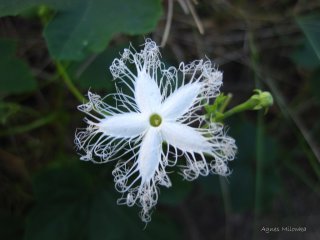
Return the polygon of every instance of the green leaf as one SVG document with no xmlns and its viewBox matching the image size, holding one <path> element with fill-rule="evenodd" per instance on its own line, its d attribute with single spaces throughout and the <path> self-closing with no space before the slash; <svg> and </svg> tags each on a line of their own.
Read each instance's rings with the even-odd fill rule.
<svg viewBox="0 0 320 240">
<path fill-rule="evenodd" d="M 104 50 L 113 36 L 118 33 L 135 34 L 144 34 L 149 32 L 156 26 L 157 22 L 162 14 L 161 0 L 137 0 L 133 1 L 129 0 L 42 0 L 31 0 L 27 1 L 21 0 L 3 0 L 0 9 L 0 16 L 13 15 L 20 13 L 22 11 L 37 5 L 46 4 L 58 11 L 46 27 L 44 33 L 48 45 L 49 51 L 54 58 L 62 60 L 78 60 L 82 59 L 90 53 L 98 53 Z"/>
<path fill-rule="evenodd" d="M 46 170 L 36 177 L 34 184 L 34 189 L 36 197 L 36 204 L 30 213 L 27 219 L 26 240 L 52 240 L 56 239 L 63 240 L 69 240 L 73 239 L 84 240 L 104 240 L 139 239 L 143 240 L 152 239 L 158 240 L 179 239 L 179 235 L 176 230 L 175 225 L 166 217 L 159 214 L 153 214 L 153 218 L 144 231 L 144 225 L 138 215 L 136 209 L 130 208 L 126 206 L 117 206 L 115 192 L 113 184 L 109 184 L 107 180 L 91 171 L 91 168 L 81 168 L 78 166 L 71 166 L 67 167 L 59 166 L 54 168 Z"/>
<path fill-rule="evenodd" d="M 103 52 L 97 55 L 94 55 L 81 62 L 73 62 L 71 66 L 70 66 L 68 70 L 74 81 L 82 88 L 88 90 L 90 87 L 90 90 L 97 90 L 104 89 L 109 91 L 107 92 L 113 92 L 115 89 L 115 83 L 109 69 L 115 57 L 119 57 L 119 53 L 127 46 L 119 45 L 121 46 L 109 47 Z"/>
<path fill-rule="evenodd" d="M 320 40 L 319 42 L 320 36 L 320 14 L 315 14 L 317 15 L 310 15 L 297 18 L 297 22 L 299 26 L 305 35 L 314 51 L 319 61 L 320 61 Z"/>
<path fill-rule="evenodd" d="M 15 49 L 16 49 L 15 45 L 12 41 L 6 40 L 0 40 L 0 53 L 1 51 L 0 60 L 0 74 L 1 72 L 0 81 L 0 94 L 14 94 L 32 91 L 35 90 L 37 85 L 35 80 L 31 74 L 29 69 L 26 63 L 15 56 Z"/>
</svg>

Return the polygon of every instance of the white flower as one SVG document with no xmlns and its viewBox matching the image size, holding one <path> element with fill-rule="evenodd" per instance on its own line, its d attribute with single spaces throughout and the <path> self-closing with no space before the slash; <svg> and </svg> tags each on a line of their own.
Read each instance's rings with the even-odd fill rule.
<svg viewBox="0 0 320 240">
<path fill-rule="evenodd" d="M 78 109 L 86 113 L 89 117 L 84 120 L 89 126 L 84 129 L 77 129 L 75 142 L 79 150 L 84 153 L 80 159 L 97 163 L 104 163 L 115 159 L 119 160 L 113 172 L 116 189 L 123 194 L 117 203 L 132 206 L 136 204 L 142 207 L 141 217 L 144 222 L 150 221 L 150 209 L 156 205 L 158 197 L 158 185 L 170 187 L 171 183 L 167 173 L 167 168 L 176 165 L 178 161 L 182 171 L 181 173 L 186 180 L 195 180 L 199 175 L 206 176 L 210 173 L 214 173 L 225 176 L 230 173 L 227 162 L 234 159 L 236 150 L 235 141 L 226 135 L 221 124 L 207 122 L 203 113 L 203 107 L 219 94 L 219 89 L 222 84 L 222 73 L 213 66 L 210 61 L 199 60 L 187 65 L 181 63 L 178 69 L 173 67 L 165 68 L 163 63 L 159 59 L 159 49 L 155 43 L 148 38 L 144 45 L 144 49 L 138 52 L 132 48 L 125 49 L 120 59 L 115 59 L 110 68 L 113 77 L 119 80 L 116 94 L 110 94 L 104 99 L 90 92 L 88 94 L 89 102 L 79 106 Z M 107 104 L 108 98 L 115 100 L 115 106 Z"/>
</svg>

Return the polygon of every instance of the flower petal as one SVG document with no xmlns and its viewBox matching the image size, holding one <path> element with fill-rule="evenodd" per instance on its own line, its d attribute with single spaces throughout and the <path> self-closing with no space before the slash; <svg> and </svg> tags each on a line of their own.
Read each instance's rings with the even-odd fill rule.
<svg viewBox="0 0 320 240">
<path fill-rule="evenodd" d="M 210 147 L 211 149 L 209 142 L 197 131 L 193 128 L 183 124 L 172 122 L 164 122 L 161 129 L 163 140 L 174 147 L 178 148 L 183 151 L 200 153 L 205 152 L 211 152 Z"/>
<path fill-rule="evenodd" d="M 141 134 L 147 129 L 148 123 L 148 118 L 147 118 L 143 115 L 139 113 L 124 113 L 122 114 L 117 114 L 106 118 L 99 123 L 98 126 L 102 132 L 103 132 L 107 135 L 114 137 L 125 138 L 129 138 L 137 136 Z"/>
<path fill-rule="evenodd" d="M 151 78 L 151 76 L 144 71 L 142 71 L 138 73 L 135 84 L 135 99 L 137 104 L 139 108 L 142 113 L 147 113 L 149 114 L 155 112 L 159 107 L 161 103 L 162 98 L 159 87 L 155 80 Z"/>
<path fill-rule="evenodd" d="M 164 102 L 161 107 L 161 114 L 166 118 L 168 118 L 174 120 L 186 113 L 192 106 L 195 102 L 196 98 L 199 94 L 200 93 L 201 85 L 200 83 L 190 83 L 192 84 L 187 84 L 181 87 L 171 94 Z"/>
<path fill-rule="evenodd" d="M 151 127 L 149 129 L 144 137 L 140 148 L 138 160 L 138 166 L 141 178 L 142 178 L 142 182 L 148 181 L 155 175 L 155 171 L 158 169 L 160 160 L 161 160 L 162 143 L 160 134 L 158 129 Z"/>
</svg>

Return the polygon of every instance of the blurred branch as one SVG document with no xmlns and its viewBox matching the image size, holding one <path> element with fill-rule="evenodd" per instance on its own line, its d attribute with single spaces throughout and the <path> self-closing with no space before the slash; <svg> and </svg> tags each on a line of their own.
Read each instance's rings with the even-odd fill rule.
<svg viewBox="0 0 320 240">
<path fill-rule="evenodd" d="M 287 161 L 285 161 L 285 165 L 288 169 L 302 180 L 305 184 L 307 186 L 319 197 L 320 197 L 320 192 L 319 185 L 318 183 L 314 183 L 302 169 L 294 164 Z"/>
<path fill-rule="evenodd" d="M 199 18 L 194 7 L 190 1 L 191 0 L 185 0 L 186 3 L 191 13 L 191 14 L 193 17 L 197 27 L 200 33 L 200 34 L 204 34 L 204 29 L 200 19 Z"/>
<path fill-rule="evenodd" d="M 288 119 L 292 119 L 293 122 L 297 127 L 300 131 L 312 151 L 319 162 L 320 164 L 320 153 L 316 145 L 314 140 L 309 133 L 307 129 L 299 118 L 287 105 L 282 94 L 281 94 L 273 80 L 273 79 L 269 78 L 265 81 L 268 86 L 274 94 L 276 100 L 278 104 L 283 115 Z"/>
<path fill-rule="evenodd" d="M 161 43 L 161 47 L 164 47 L 167 41 L 170 31 L 172 21 L 173 11 L 173 0 L 168 0 L 168 10 L 166 23 L 165 28 L 162 39 Z"/>
<path fill-rule="evenodd" d="M 185 14 L 189 14 L 191 11 L 191 14 L 200 33 L 200 34 L 204 34 L 204 30 L 203 25 L 201 22 L 200 18 L 199 18 L 195 9 L 193 5 L 194 4 L 198 4 L 198 2 L 197 1 L 193 1 L 193 3 L 189 0 L 177 0 L 179 3 L 181 7 L 185 13 Z"/>
<path fill-rule="evenodd" d="M 31 123 L 23 125 L 13 127 L 0 132 L 0 137 L 10 135 L 20 134 L 23 133 L 28 132 L 37 128 L 39 128 L 52 122 L 55 120 L 56 120 L 56 113 L 52 113 L 48 115 Z"/>
<path fill-rule="evenodd" d="M 11 102 L 1 102 L 0 100 L 0 109 L 2 112 L 2 114 L 0 118 L 1 123 L 5 124 L 7 120 L 8 119 L 12 116 L 18 113 L 28 114 L 31 116 L 38 116 L 40 115 L 39 112 L 29 107 L 21 105 L 17 103 Z"/>
</svg>

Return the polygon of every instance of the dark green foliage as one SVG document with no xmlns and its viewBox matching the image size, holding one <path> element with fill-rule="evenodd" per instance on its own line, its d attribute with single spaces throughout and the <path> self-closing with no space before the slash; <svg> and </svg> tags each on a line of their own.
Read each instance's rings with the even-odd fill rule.
<svg viewBox="0 0 320 240">
<path fill-rule="evenodd" d="M 309 39 L 304 38 L 300 46 L 293 52 L 292 57 L 292 58 L 296 64 L 303 67 L 311 70 L 320 66 L 320 62 L 312 46 L 308 40 Z"/>
<path fill-rule="evenodd" d="M 44 30 L 44 34 L 52 57 L 56 59 L 73 60 L 77 60 L 82 59 L 90 53 L 98 53 L 104 50 L 113 36 L 119 33 L 125 33 L 133 35 L 148 33 L 154 28 L 162 13 L 161 4 L 161 0 L 137 0 L 133 1 L 121 0 L 47 0 L 38 0 L 24 1 L 25 0 L 16 1 L 6 0 L 1 2 L 0 12 L 0 16 L 15 15 L 26 9 L 44 4 L 56 10 L 56 13 Z"/>
<path fill-rule="evenodd" d="M 297 22 L 300 27 L 304 33 L 308 41 L 319 61 L 320 61 L 320 40 L 319 42 L 320 36 L 320 14 L 315 15 L 313 14 L 297 18 Z"/>
<path fill-rule="evenodd" d="M 119 53 L 127 46 L 121 45 L 122 46 L 117 46 L 110 48 L 99 54 L 92 56 L 92 57 L 80 62 L 74 62 L 69 68 L 70 74 L 76 83 L 82 88 L 86 91 L 90 88 L 92 91 L 104 89 L 109 91 L 109 93 L 114 91 L 115 87 L 115 83 L 113 78 L 110 72 L 109 68 L 113 61 L 115 57 L 119 57 Z"/>
<path fill-rule="evenodd" d="M 131 238 L 144 240 L 151 239 L 159 240 L 172 239 L 179 239 L 173 224 L 168 224 L 170 221 L 167 217 L 160 214 L 154 214 L 154 221 L 149 224 L 146 230 L 137 215 L 138 209 L 129 209 L 123 206 L 117 206 L 116 201 L 118 196 L 113 188 L 112 184 L 107 184 L 105 179 L 95 171 L 89 171 L 76 165 L 77 166 L 56 167 L 45 170 L 35 178 L 34 184 L 34 188 L 36 199 L 36 204 L 30 213 L 27 220 L 26 235 L 26 240 L 58 239 L 65 240 L 79 239 L 80 240 L 127 239 Z M 160 234 L 164 230 L 166 234 Z"/>
<path fill-rule="evenodd" d="M 1 75 L 0 80 L 0 95 L 15 94 L 21 93 L 28 92 L 35 90 L 37 86 L 36 82 L 31 73 L 29 68 L 25 62 L 17 58 L 15 55 L 16 48 L 14 42 L 7 40 L 0 40 L 0 71 Z"/>
</svg>

